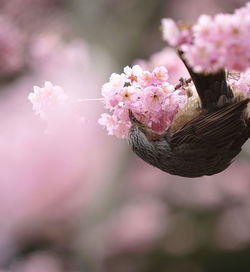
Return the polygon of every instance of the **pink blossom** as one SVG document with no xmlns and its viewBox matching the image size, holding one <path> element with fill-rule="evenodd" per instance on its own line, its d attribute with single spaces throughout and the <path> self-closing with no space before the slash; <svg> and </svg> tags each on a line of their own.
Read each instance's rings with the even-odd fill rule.
<svg viewBox="0 0 250 272">
<path fill-rule="evenodd" d="M 181 45 L 185 43 L 188 43 L 188 45 L 191 41 L 190 31 L 189 26 L 182 24 L 184 23 L 179 22 L 178 25 L 171 19 L 169 18 L 165 18 L 163 19 L 162 20 L 162 27 L 163 39 L 171 46 L 176 47 Z"/>
<path fill-rule="evenodd" d="M 186 100 L 185 94 L 184 96 L 183 94 L 182 96 L 181 91 L 178 90 L 172 94 L 171 93 L 166 96 L 166 99 L 163 104 L 163 107 L 167 113 L 169 117 L 169 120 L 170 124 L 171 124 L 174 118 L 176 113 L 177 113 L 179 109 L 181 109 L 184 104 L 185 104 Z"/>
<path fill-rule="evenodd" d="M 68 99 L 68 97 L 60 86 L 53 86 L 52 82 L 46 81 L 43 88 L 37 87 L 39 86 L 34 86 L 33 91 L 33 92 L 29 94 L 28 98 L 32 104 L 33 105 L 33 109 L 37 115 L 40 115 L 40 117 L 44 118 L 53 111 L 58 110 L 58 107 L 64 105 Z"/>
<path fill-rule="evenodd" d="M 139 65 L 135 65 L 131 68 L 128 66 L 127 65 L 124 69 L 124 72 L 127 78 L 127 82 L 133 83 L 138 81 L 138 77 L 141 75 L 142 71 L 141 67 Z"/>
<path fill-rule="evenodd" d="M 102 94 L 106 100 L 106 106 L 111 109 L 115 107 L 119 102 L 120 96 L 119 97 L 119 92 L 121 91 L 124 86 L 125 82 L 125 77 L 122 75 L 118 75 L 120 74 L 113 73 L 110 78 L 110 81 L 102 86 Z"/>
<path fill-rule="evenodd" d="M 144 93 L 143 100 L 146 107 L 147 108 L 152 110 L 157 111 L 161 109 L 161 105 L 163 102 L 164 97 L 164 93 L 162 89 L 158 87 L 154 87 L 153 86 L 145 88 Z"/>
<path fill-rule="evenodd" d="M 213 73 L 221 69 L 223 69 L 225 60 L 223 56 L 219 55 L 214 49 L 213 45 L 209 46 L 205 43 L 201 42 L 198 44 L 197 42 L 196 46 L 189 46 L 191 47 L 182 46 L 182 48 L 185 53 L 184 52 L 184 57 L 188 59 L 189 63 L 195 72 L 200 73 L 204 71 L 204 67 L 206 67 L 206 72 L 209 73 Z"/>
<path fill-rule="evenodd" d="M 205 15 L 201 15 L 198 19 L 197 23 L 192 26 L 190 33 L 186 30 L 182 28 L 178 29 L 177 25 L 170 19 L 163 19 L 163 38 L 169 42 L 173 46 L 179 46 L 184 53 L 184 56 L 189 64 L 196 72 L 215 73 L 221 69 L 236 70 L 242 72 L 246 70 L 250 65 L 250 54 L 248 50 L 250 46 L 249 35 L 250 24 L 249 17 L 249 4 L 236 11 L 232 14 L 218 14 L 213 17 Z M 173 35 L 169 35 L 173 32 Z"/>
<path fill-rule="evenodd" d="M 177 46 L 181 35 L 181 33 L 177 25 L 173 20 L 169 18 L 164 18 L 166 19 L 162 19 L 162 27 L 163 39 L 169 43 L 169 45 L 173 46 Z"/>
<path fill-rule="evenodd" d="M 114 135 L 118 138 L 126 138 L 127 135 L 130 127 L 131 127 L 131 125 L 129 121 L 125 121 L 125 122 L 120 120 L 114 127 L 113 130 L 113 135 Z"/>
<path fill-rule="evenodd" d="M 127 66 L 124 69 L 125 74 L 118 75 L 114 74 L 119 83 L 115 88 L 111 87 L 112 85 L 114 73 L 109 82 L 104 84 L 102 88 L 102 93 L 104 97 L 106 106 L 112 113 L 112 115 L 102 115 L 98 123 L 107 128 L 109 135 L 114 135 L 120 138 L 126 138 L 129 129 L 131 125 L 128 114 L 129 110 L 132 110 L 137 119 L 146 125 L 158 132 L 164 131 L 171 123 L 176 112 L 182 105 L 186 98 L 185 93 L 181 93 L 175 90 L 174 86 L 167 82 L 168 76 L 168 72 L 166 68 L 162 66 L 154 68 L 153 72 L 143 71 L 139 65 L 136 65 L 131 68 Z M 172 96 L 180 96 L 184 97 L 179 99 L 168 99 Z M 181 103 L 181 105 L 175 105 L 172 103 Z"/>
<path fill-rule="evenodd" d="M 100 118 L 98 119 L 98 123 L 103 126 L 105 126 L 107 130 L 109 135 L 113 135 L 114 133 L 114 128 L 116 121 L 114 117 L 114 116 L 111 115 L 106 113 L 102 113 Z"/>
<path fill-rule="evenodd" d="M 230 83 L 234 91 L 238 91 L 243 93 L 246 97 L 250 97 L 250 71 L 249 69 L 245 72 L 240 74 L 240 76 L 238 79 L 236 75 L 234 77 L 230 78 Z"/>
<path fill-rule="evenodd" d="M 167 69 L 163 66 L 159 66 L 161 67 L 156 67 L 153 71 L 153 75 L 156 79 L 159 82 L 163 83 L 167 81 L 168 79 L 168 73 Z"/>
<path fill-rule="evenodd" d="M 197 37 L 202 37 L 206 38 L 207 36 L 211 34 L 210 29 L 212 22 L 213 24 L 211 16 L 205 15 L 201 15 L 198 19 L 198 20 L 197 24 L 193 26 L 194 35 L 199 36 Z"/>
<path fill-rule="evenodd" d="M 155 53 L 150 57 L 148 61 L 144 60 L 137 60 L 136 63 L 141 65 L 144 69 L 151 70 L 155 68 L 153 67 L 159 66 L 163 66 L 167 69 L 168 73 L 168 82 L 174 84 L 178 82 L 180 77 L 188 78 L 189 76 L 188 72 L 180 58 L 178 56 L 176 52 L 177 51 L 170 47 L 165 47 L 160 51 Z M 146 80 L 144 86 L 148 86 Z M 153 83 L 151 82 L 151 80 L 149 84 Z M 139 84 L 143 85 L 142 83 Z"/>
<path fill-rule="evenodd" d="M 113 73 L 110 78 L 111 89 L 114 90 L 120 90 L 124 85 L 125 81 L 125 77 L 121 75 L 114 73 Z"/>
<path fill-rule="evenodd" d="M 153 82 L 153 77 L 152 73 L 151 73 L 148 71 L 143 71 L 138 80 L 140 85 L 144 87 L 150 86 Z"/>
</svg>

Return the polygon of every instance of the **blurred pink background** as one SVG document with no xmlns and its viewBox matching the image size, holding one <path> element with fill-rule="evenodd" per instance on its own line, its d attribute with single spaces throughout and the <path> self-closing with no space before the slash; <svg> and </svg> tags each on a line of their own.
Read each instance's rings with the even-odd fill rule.
<svg viewBox="0 0 250 272">
<path fill-rule="evenodd" d="M 89 272 L 162 271 L 174 272 L 239 271 L 250 271 L 250 141 L 246 143 L 241 154 L 229 168 L 221 174 L 192 180 L 169 175 L 143 162 L 130 151 L 125 140 L 120 140 L 107 134 L 97 122 L 100 115 L 105 109 L 101 101 L 80 101 L 76 110 L 86 119 L 83 123 L 75 122 L 74 116 L 62 115 L 55 122 L 57 129 L 46 134 L 46 125 L 32 110 L 32 106 L 27 98 L 34 85 L 42 87 L 45 81 L 61 86 L 72 99 L 101 98 L 101 85 L 108 81 L 111 72 L 121 73 L 124 66 L 138 63 L 149 70 L 158 65 L 164 65 L 168 68 L 172 84 L 177 83 L 180 76 L 188 77 L 186 70 L 174 53 L 161 39 L 160 22 L 163 17 L 170 17 L 191 23 L 202 13 L 213 15 L 222 12 L 230 12 L 248 2 L 243 0 L 217 1 L 210 0 L 202 1 L 172 1 L 76 0 L 70 1 L 48 0 L 0 0 L 0 122 L 1 126 L 0 141 L 0 160 L 1 164 L 0 179 L 0 272 L 72 272 L 85 271 Z"/>
</svg>

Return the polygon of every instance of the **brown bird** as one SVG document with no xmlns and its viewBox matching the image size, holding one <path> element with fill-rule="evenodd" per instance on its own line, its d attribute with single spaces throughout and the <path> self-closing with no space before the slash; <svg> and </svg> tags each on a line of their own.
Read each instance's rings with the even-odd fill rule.
<svg viewBox="0 0 250 272">
<path fill-rule="evenodd" d="M 240 93 L 232 92 L 231 88 L 227 85 L 225 71 L 221 71 L 215 74 L 199 74 L 194 72 L 187 64 L 183 57 L 181 52 L 178 52 L 180 56 L 187 68 L 189 72 L 197 91 L 198 95 L 191 95 L 189 92 L 187 101 L 183 108 L 176 115 L 172 124 L 167 130 L 160 134 L 157 133 L 137 120 L 131 110 L 129 113 L 132 125 L 128 134 L 128 142 L 134 152 L 145 161 L 154 166 L 168 173 L 185 177 L 199 177 L 205 175 L 212 175 L 220 172 L 226 169 L 231 163 L 234 157 L 240 153 L 242 146 L 250 136 L 250 119 L 248 107 L 249 99 Z"/>
</svg>

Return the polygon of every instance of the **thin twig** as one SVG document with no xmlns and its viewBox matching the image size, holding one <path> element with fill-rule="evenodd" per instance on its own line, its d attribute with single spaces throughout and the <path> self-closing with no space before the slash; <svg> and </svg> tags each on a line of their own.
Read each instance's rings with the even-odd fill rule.
<svg viewBox="0 0 250 272">
<path fill-rule="evenodd" d="M 85 99 L 79 99 L 76 101 L 80 102 L 93 101 L 104 101 L 104 98 L 87 98 Z"/>
<path fill-rule="evenodd" d="M 186 80 L 182 78 L 181 77 L 179 81 L 181 82 L 175 86 L 175 90 L 176 90 L 186 85 L 187 86 L 192 80 L 192 78 L 189 78 Z"/>
</svg>

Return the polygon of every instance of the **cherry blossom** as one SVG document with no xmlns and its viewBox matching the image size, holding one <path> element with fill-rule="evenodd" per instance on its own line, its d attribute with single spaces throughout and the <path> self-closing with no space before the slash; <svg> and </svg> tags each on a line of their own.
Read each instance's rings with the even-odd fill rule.
<svg viewBox="0 0 250 272">
<path fill-rule="evenodd" d="M 176 53 L 176 52 L 177 51 L 170 47 L 166 47 L 161 50 L 155 53 L 151 56 L 150 56 L 149 60 L 144 60 L 140 59 L 135 61 L 135 63 L 140 65 L 143 69 L 148 70 L 154 69 L 154 67 L 159 66 L 163 66 L 167 69 L 168 73 L 168 82 L 172 84 L 174 84 L 178 81 L 180 77 L 188 78 L 189 76 L 188 72 L 183 63 Z M 144 71 L 142 76 L 145 81 L 146 86 L 150 85 L 152 83 L 151 79 L 148 74 L 144 75 L 146 72 Z M 141 81 L 140 84 L 142 85 Z"/>
<path fill-rule="evenodd" d="M 246 97 L 250 97 L 250 69 L 249 69 L 245 72 L 240 74 L 238 78 L 237 79 L 237 75 L 232 75 L 232 78 L 230 78 L 230 83 L 234 91 L 238 91 L 243 93 Z"/>
<path fill-rule="evenodd" d="M 46 81 L 43 88 L 37 87 L 39 86 L 34 86 L 33 91 L 33 92 L 29 94 L 28 98 L 33 105 L 33 109 L 37 115 L 38 115 L 42 118 L 45 118 L 48 113 L 52 113 L 50 112 L 55 110 L 59 105 L 63 105 L 68 99 L 68 97 L 60 86 L 53 86 L 52 82 Z"/>
<path fill-rule="evenodd" d="M 131 68 L 127 65 L 124 69 L 124 73 L 120 74 L 112 74 L 109 81 L 103 85 L 102 90 L 106 107 L 112 114 L 102 114 L 99 123 L 107 129 L 109 135 L 114 135 L 120 138 L 126 138 L 129 129 L 131 125 L 128 113 L 130 109 L 141 122 L 158 132 L 164 131 L 171 123 L 178 110 L 186 102 L 186 97 L 185 93 L 175 90 L 174 86 L 168 82 L 168 70 L 163 66 L 155 67 L 153 71 L 151 72 L 142 69 L 139 65 L 136 65 Z"/>
<path fill-rule="evenodd" d="M 187 31 L 188 27 L 186 28 L 178 25 L 171 19 L 163 19 L 162 22 L 163 37 L 171 46 L 178 47 L 184 52 L 184 56 L 189 64 L 194 70 L 196 72 L 215 73 L 221 69 L 225 68 L 242 72 L 248 68 L 250 64 L 250 55 L 249 50 L 250 42 L 249 38 L 250 30 L 250 21 L 249 19 L 250 3 L 247 3 L 246 6 L 237 10 L 232 14 L 218 14 L 213 17 L 206 15 L 200 15 L 196 24 L 190 27 L 190 31 Z"/>
<path fill-rule="evenodd" d="M 181 35 L 181 31 L 179 29 L 177 25 L 173 20 L 169 18 L 164 18 L 166 19 L 162 19 L 162 29 L 163 39 L 167 41 L 171 46 L 175 46 L 177 45 Z"/>
</svg>

